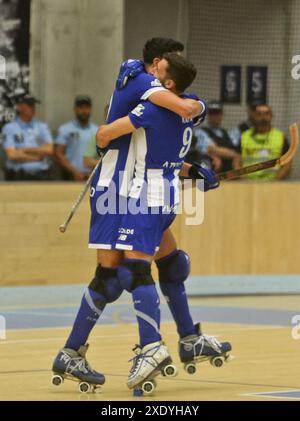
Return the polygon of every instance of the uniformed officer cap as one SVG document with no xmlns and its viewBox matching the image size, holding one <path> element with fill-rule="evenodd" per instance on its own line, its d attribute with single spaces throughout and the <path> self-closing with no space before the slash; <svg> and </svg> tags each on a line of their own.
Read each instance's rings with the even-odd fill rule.
<svg viewBox="0 0 300 421">
<path fill-rule="evenodd" d="M 74 105 L 76 106 L 87 105 L 91 106 L 92 105 L 92 101 L 91 97 L 90 97 L 86 95 L 79 95 L 75 98 Z"/>
<path fill-rule="evenodd" d="M 223 110 L 223 104 L 221 102 L 217 101 L 210 101 L 208 104 L 208 112 L 222 112 Z"/>
<path fill-rule="evenodd" d="M 28 94 L 26 94 L 18 98 L 18 100 L 17 103 L 22 104 L 20 103 L 24 103 L 32 106 L 38 103 L 39 105 L 40 101 L 37 98 L 32 95 Z"/>
</svg>

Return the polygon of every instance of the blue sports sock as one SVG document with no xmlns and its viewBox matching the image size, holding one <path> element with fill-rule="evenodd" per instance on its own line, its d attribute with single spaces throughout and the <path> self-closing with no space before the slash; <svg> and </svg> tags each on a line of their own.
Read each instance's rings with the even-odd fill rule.
<svg viewBox="0 0 300 421">
<path fill-rule="evenodd" d="M 184 284 L 184 282 L 179 279 L 185 279 L 189 271 L 189 266 L 187 266 L 186 256 L 181 252 L 179 254 L 178 250 L 175 250 L 167 256 L 156 261 L 156 263 L 160 273 L 160 287 L 162 292 L 165 297 L 176 324 L 178 333 L 181 338 L 198 333 L 194 325 L 190 312 Z"/>
<path fill-rule="evenodd" d="M 172 283 L 160 282 L 160 286 L 161 290 L 167 301 L 170 310 L 172 314 L 176 324 L 178 333 L 181 338 L 192 335 L 197 333 L 189 309 L 184 283 Z"/>
<path fill-rule="evenodd" d="M 80 347 L 80 346 L 85 345 L 89 335 L 99 318 L 105 307 L 106 303 L 105 297 L 89 288 L 87 288 L 81 302 L 81 305 L 78 312 L 70 335 L 66 343 L 65 348 L 73 349 L 77 351 Z M 95 302 L 98 302 L 96 307 Z"/>
<path fill-rule="evenodd" d="M 132 292 L 133 301 L 139 327 L 140 342 L 140 346 L 143 347 L 151 343 L 156 342 L 161 340 L 160 329 L 160 303 L 159 296 L 156 289 L 156 287 L 153 283 L 153 285 L 142 285 L 134 289 Z M 137 260 L 128 260 L 127 258 L 126 262 L 138 262 Z M 151 263 L 140 260 L 138 261 L 144 263 L 150 264 Z"/>
</svg>

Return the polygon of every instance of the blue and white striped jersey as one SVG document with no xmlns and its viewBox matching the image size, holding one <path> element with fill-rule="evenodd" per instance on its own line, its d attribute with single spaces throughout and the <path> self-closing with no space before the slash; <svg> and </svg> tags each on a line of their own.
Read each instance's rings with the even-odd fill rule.
<svg viewBox="0 0 300 421">
<path fill-rule="evenodd" d="M 146 196 L 147 203 L 148 207 L 161 207 L 165 206 L 172 207 L 178 205 L 179 201 L 179 173 L 182 167 L 184 159 L 190 148 L 193 135 L 193 119 L 184 119 L 172 112 L 166 109 L 157 106 L 148 101 L 145 101 L 137 106 L 129 115 L 132 124 L 138 129 L 134 134 L 132 138 L 132 143 L 135 147 L 136 159 L 135 171 L 133 181 L 130 189 L 129 196 L 136 199 Z M 186 97 L 192 97 L 188 95 L 183 95 Z"/>
<path fill-rule="evenodd" d="M 93 187 L 108 187 L 114 182 L 117 193 L 126 197 L 128 194 L 128 184 L 133 175 L 135 161 L 134 146 L 130 141 L 132 135 L 126 135 L 112 141 L 109 146 L 108 150 L 103 158 L 101 166 L 95 175 L 93 182 Z M 107 123 L 110 123 L 119 118 L 124 117 L 137 106 L 140 101 L 147 100 L 152 93 L 165 89 L 157 79 L 145 71 L 141 73 L 132 79 L 129 79 L 125 87 L 121 90 L 115 90 L 112 97 L 108 114 Z"/>
</svg>

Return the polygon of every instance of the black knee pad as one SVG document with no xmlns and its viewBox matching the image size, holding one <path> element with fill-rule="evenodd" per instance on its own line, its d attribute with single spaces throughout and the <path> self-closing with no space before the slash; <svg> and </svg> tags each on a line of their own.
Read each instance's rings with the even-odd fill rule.
<svg viewBox="0 0 300 421">
<path fill-rule="evenodd" d="M 142 285 L 151 285 L 155 283 L 151 274 L 151 264 L 145 263 L 147 262 L 125 262 L 118 270 L 118 276 L 121 286 L 129 292 L 131 292 L 138 287 Z"/>
<path fill-rule="evenodd" d="M 105 299 L 107 303 L 111 303 L 115 301 L 119 298 L 122 293 L 124 289 L 121 285 L 117 274 L 118 270 L 109 268 L 104 268 L 99 265 L 96 270 L 95 276 L 89 286 L 89 288 L 98 293 L 102 295 Z"/>
<path fill-rule="evenodd" d="M 158 268 L 159 276 L 159 281 L 166 283 L 182 283 L 186 281 L 190 273 L 190 260 L 188 254 L 181 250 L 178 250 L 174 253 L 173 253 L 168 257 L 161 259 L 156 262 Z"/>
</svg>

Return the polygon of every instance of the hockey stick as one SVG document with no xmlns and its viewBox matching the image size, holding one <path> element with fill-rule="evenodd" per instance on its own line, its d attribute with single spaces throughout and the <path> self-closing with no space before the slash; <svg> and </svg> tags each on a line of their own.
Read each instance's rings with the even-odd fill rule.
<svg viewBox="0 0 300 421">
<path fill-rule="evenodd" d="M 77 210 L 81 203 L 85 195 L 89 189 L 93 178 L 102 161 L 103 156 L 101 156 L 98 162 L 87 181 L 82 191 L 73 205 L 66 219 L 62 225 L 60 225 L 59 230 L 61 233 L 65 233 L 69 224 Z"/>
<path fill-rule="evenodd" d="M 297 151 L 299 143 L 299 138 L 298 125 L 295 123 L 289 126 L 291 139 L 291 143 L 289 148 L 287 152 L 282 156 L 280 158 L 269 160 L 255 164 L 239 169 L 232 170 L 218 174 L 217 177 L 219 181 L 234 179 L 244 175 L 252 173 L 279 165 L 279 166 L 283 166 L 289 163 L 294 157 Z"/>
</svg>

